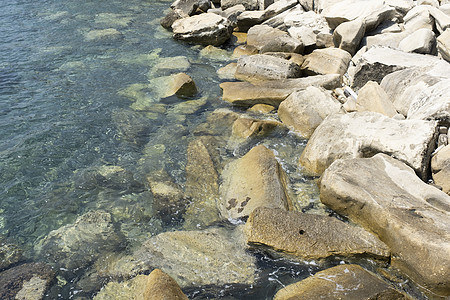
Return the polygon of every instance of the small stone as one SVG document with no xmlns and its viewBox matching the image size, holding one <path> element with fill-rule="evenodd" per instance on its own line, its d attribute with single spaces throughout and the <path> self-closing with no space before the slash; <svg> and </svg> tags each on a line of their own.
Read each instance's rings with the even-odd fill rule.
<svg viewBox="0 0 450 300">
<path fill-rule="evenodd" d="M 345 111 L 349 113 L 352 112 L 358 111 L 358 108 L 356 100 L 351 97 L 348 97 L 346 101 L 343 105 L 343 107 L 345 110 Z"/>
<path fill-rule="evenodd" d="M 217 73 L 220 79 L 226 79 L 231 80 L 235 78 L 235 74 L 237 67 L 237 63 L 231 63 L 217 70 Z"/>
<path fill-rule="evenodd" d="M 248 111 L 253 112 L 259 113 L 266 114 L 273 112 L 275 109 L 276 108 L 270 105 L 262 104 L 257 104 L 248 109 Z"/>
<path fill-rule="evenodd" d="M 440 134 L 447 134 L 448 132 L 448 127 L 444 126 L 439 126 L 438 131 Z"/>
<path fill-rule="evenodd" d="M 447 146 L 448 144 L 448 138 L 447 134 L 440 134 L 438 137 L 438 147 L 443 146 Z"/>
<path fill-rule="evenodd" d="M 249 45 L 240 45 L 234 49 L 232 56 L 232 58 L 238 58 L 244 55 L 254 55 L 259 53 L 259 51 L 256 47 Z"/>
</svg>

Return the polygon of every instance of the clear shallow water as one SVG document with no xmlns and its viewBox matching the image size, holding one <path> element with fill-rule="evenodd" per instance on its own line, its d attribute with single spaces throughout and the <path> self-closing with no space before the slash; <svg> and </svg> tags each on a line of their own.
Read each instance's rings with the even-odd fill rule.
<svg viewBox="0 0 450 300">
<path fill-rule="evenodd" d="M 144 182 L 148 172 L 164 168 L 182 187 L 185 181 L 186 151 L 188 142 L 195 137 L 195 129 L 215 108 L 232 108 L 220 100 L 219 80 L 215 71 L 229 62 L 199 57 L 200 48 L 176 42 L 159 25 L 158 19 L 171 3 L 166 1 L 19 1 L 5 0 L 0 2 L 0 122 L 0 241 L 17 244 L 23 250 L 27 261 L 41 260 L 34 252 L 34 245 L 51 231 L 74 222 L 77 217 L 88 211 L 102 209 L 112 214 L 126 237 L 128 250 L 140 244 L 142 240 L 158 233 L 179 228 L 179 224 L 163 225 L 151 210 L 152 196 Z M 309 263 L 294 263 L 284 260 L 276 260 L 257 252 L 260 282 L 252 286 L 196 287 L 187 289 L 186 293 L 193 299 L 270 299 L 279 288 L 341 261 L 337 260 L 321 266 Z M 205 99 L 204 103 L 189 113 L 174 110 L 175 103 L 159 104 L 153 91 L 139 88 L 130 94 L 130 87 L 147 84 L 156 77 L 178 72 L 170 68 L 155 72 L 155 66 L 166 58 L 184 55 L 191 64 L 186 72 L 193 77 L 201 94 L 196 99 Z M 283 131 L 259 141 L 274 150 L 290 178 L 298 210 L 309 208 L 318 209 L 317 192 L 314 181 L 300 173 L 295 164 L 306 141 Z M 89 268 L 69 270 L 57 268 L 57 279 L 47 295 L 47 299 L 90 298 L 97 290 L 80 291 L 78 282 L 85 278 Z M 103 166 L 119 166 L 128 171 L 132 179 L 103 182 L 91 174 Z M 91 40 L 90 31 L 113 28 L 120 32 L 120 36 Z M 224 158 L 243 155 L 253 144 L 223 151 Z M 145 112 L 132 109 L 137 96 L 156 103 L 147 106 Z M 57 267 L 59 262 L 49 259 Z"/>
</svg>

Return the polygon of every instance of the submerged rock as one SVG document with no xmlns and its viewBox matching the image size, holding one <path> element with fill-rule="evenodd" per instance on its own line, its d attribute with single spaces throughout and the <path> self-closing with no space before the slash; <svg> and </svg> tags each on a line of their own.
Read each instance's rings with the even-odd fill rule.
<svg viewBox="0 0 450 300">
<path fill-rule="evenodd" d="M 169 224 L 180 220 L 186 208 L 187 200 L 184 195 L 184 193 L 180 186 L 174 182 L 166 172 L 162 171 L 161 172 L 151 173 L 147 178 L 153 197 L 153 203 L 152 207 L 154 212 L 158 214 L 161 219 L 166 223 Z"/>
<path fill-rule="evenodd" d="M 304 299 L 356 299 L 360 300 L 367 299 L 387 299 L 385 300 L 409 299 L 407 296 L 395 290 L 387 283 L 378 278 L 377 276 L 357 265 L 352 264 L 348 265 L 341 265 L 319 272 L 314 275 L 296 283 L 289 285 L 277 292 L 273 300 Z"/>
<path fill-rule="evenodd" d="M 300 162 L 307 171 L 320 174 L 336 159 L 342 159 L 366 157 L 370 157 L 378 153 L 386 153 L 411 166 L 421 178 L 426 179 L 429 171 L 429 159 L 437 136 L 435 131 L 436 125 L 435 121 L 410 120 L 398 121 L 377 113 L 369 112 L 358 112 L 346 114 L 337 114 L 327 117 L 317 128 L 311 137 L 300 157 Z"/>
<path fill-rule="evenodd" d="M 442 296 L 450 296 L 450 225 L 448 221 L 450 216 L 450 196 L 423 182 L 416 175 L 414 170 L 399 161 L 384 154 L 377 154 L 371 158 L 342 160 L 335 161 L 323 174 L 320 185 L 320 199 L 324 204 L 374 233 L 384 242 L 388 245 L 392 252 L 391 264 L 405 273 L 417 284 Z"/>
<path fill-rule="evenodd" d="M 159 269 L 155 269 L 148 275 L 139 275 L 130 280 L 123 282 L 109 282 L 94 298 L 94 300 L 122 299 L 143 300 L 162 300 L 166 299 L 181 300 L 188 300 L 187 296 L 182 291 L 174 279 Z"/>
<path fill-rule="evenodd" d="M 173 38 L 192 43 L 217 46 L 222 44 L 231 37 L 232 30 L 231 23 L 225 18 L 216 14 L 210 13 L 205 13 L 203 14 L 176 20 L 172 25 L 173 33 Z"/>
<path fill-rule="evenodd" d="M 93 30 L 86 33 L 85 36 L 85 40 L 88 41 L 112 41 L 116 40 L 121 39 L 123 38 L 123 34 L 116 29 L 112 28 L 108 28 L 108 29 L 97 30 Z"/>
<path fill-rule="evenodd" d="M 90 211 L 81 216 L 73 223 L 52 231 L 35 245 L 35 251 L 42 257 L 68 269 L 73 269 L 85 266 L 97 259 L 102 253 L 120 248 L 123 238 L 116 230 L 110 214 L 103 211 Z"/>
<path fill-rule="evenodd" d="M 161 99 L 166 98 L 173 96 L 184 97 L 190 97 L 195 96 L 198 92 L 196 85 L 192 78 L 188 75 L 184 73 L 178 73 L 167 76 L 150 79 L 150 85 L 156 96 Z"/>
<path fill-rule="evenodd" d="M 19 262 L 24 259 L 23 255 L 23 251 L 17 245 L 5 242 L 0 237 L 0 271 L 9 267 Z"/>
<path fill-rule="evenodd" d="M 238 219 L 249 215 L 255 208 L 260 207 L 281 208 L 287 210 L 292 209 L 292 204 L 287 192 L 287 176 L 271 150 L 260 144 L 252 149 L 243 157 L 228 164 L 222 173 L 223 183 L 220 189 L 221 197 L 218 204 L 220 212 L 223 218 L 228 219 Z"/>
<path fill-rule="evenodd" d="M 204 136 L 197 138 L 189 143 L 187 151 L 186 178 L 185 190 L 187 195 L 191 200 L 184 216 L 185 220 L 184 228 L 189 229 L 198 229 L 212 224 L 220 219 L 216 203 L 219 196 L 219 173 L 221 169 L 220 164 L 220 157 L 217 148 L 217 140 L 213 137 Z"/>
<path fill-rule="evenodd" d="M 28 263 L 7 270 L 0 273 L 0 299 L 26 299 L 37 300 L 44 299 L 45 292 L 54 278 L 55 274 L 51 267 L 42 263 Z"/>
<path fill-rule="evenodd" d="M 388 260 L 390 255 L 388 247 L 375 236 L 359 227 L 349 225 L 332 217 L 277 209 L 264 208 L 260 207 L 255 209 L 251 214 L 245 226 L 245 231 L 247 235 L 247 240 L 248 244 L 264 245 L 268 246 L 278 251 L 303 259 L 314 260 L 335 256 L 344 257 L 367 257 Z"/>
<path fill-rule="evenodd" d="M 222 228 L 212 228 L 202 231 L 187 231 L 165 232 L 151 238 L 145 242 L 129 256 L 125 256 L 113 261 L 107 266 L 104 275 L 118 277 L 127 277 L 150 270 L 154 268 L 159 268 L 173 278 L 181 287 L 211 285 L 222 285 L 235 283 L 244 284 L 253 284 L 256 279 L 256 271 L 255 258 L 246 252 L 242 234 L 239 230 L 228 232 Z"/>
</svg>

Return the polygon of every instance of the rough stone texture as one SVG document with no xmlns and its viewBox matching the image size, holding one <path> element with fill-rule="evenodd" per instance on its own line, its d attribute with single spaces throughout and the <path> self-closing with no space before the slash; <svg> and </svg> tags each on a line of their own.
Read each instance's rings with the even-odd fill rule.
<svg viewBox="0 0 450 300">
<path fill-rule="evenodd" d="M 410 68 L 398 71 L 388 75 L 381 81 L 381 86 L 386 92 L 393 103 L 397 111 L 406 116 L 408 119 L 439 120 L 443 122 L 450 122 L 450 65 L 446 62 L 441 60 L 435 64 L 428 67 L 416 68 Z"/>
<path fill-rule="evenodd" d="M 246 10 L 258 10 L 259 8 L 258 1 L 256 0 L 220 0 L 222 10 L 225 10 L 234 6 L 238 5 L 242 5 L 244 6 Z"/>
<path fill-rule="evenodd" d="M 448 62 L 450 62 L 450 29 L 446 29 L 446 31 L 440 35 L 437 39 L 437 48 L 439 53 L 442 57 L 444 59 Z"/>
<path fill-rule="evenodd" d="M 423 54 L 433 54 L 436 49 L 436 38 L 434 33 L 430 29 L 426 28 L 421 28 L 412 33 L 401 41 L 399 44 L 399 49 L 405 52 L 411 52 Z"/>
<path fill-rule="evenodd" d="M 186 195 L 191 198 L 191 202 L 187 209 L 185 216 L 185 222 L 184 227 L 188 229 L 199 228 L 207 226 L 220 219 L 216 203 L 219 196 L 219 172 L 221 171 L 220 164 L 220 156 L 217 147 L 217 140 L 213 137 L 203 136 L 205 137 L 199 137 L 189 143 L 187 151 L 186 178 Z"/>
<path fill-rule="evenodd" d="M 428 29 L 433 30 L 434 19 L 429 12 L 428 6 L 424 5 L 419 5 L 411 9 L 403 18 L 404 22 L 404 26 L 406 31 L 413 32 L 419 29 L 424 28 Z"/>
<path fill-rule="evenodd" d="M 398 14 L 398 15 L 402 17 L 412 8 L 414 4 L 413 1 L 407 0 L 385 0 L 385 3 L 389 6 L 394 8 Z"/>
<path fill-rule="evenodd" d="M 189 16 L 187 15 L 186 15 L 182 12 L 177 10 L 171 9 L 167 12 L 167 13 L 160 21 L 161 26 L 168 30 L 172 31 L 172 26 L 175 21 L 182 18 L 187 17 Z"/>
<path fill-rule="evenodd" d="M 450 27 L 450 15 L 445 13 L 442 11 L 434 7 L 428 7 L 429 11 L 431 15 L 434 19 L 435 23 L 437 29 L 441 34 Z"/>
<path fill-rule="evenodd" d="M 251 106 L 257 104 L 266 104 L 278 107 L 280 103 L 288 97 L 291 93 L 292 89 L 279 88 L 277 89 L 262 86 L 254 85 L 250 83 L 246 82 L 225 82 L 220 84 L 223 91 L 222 99 L 231 103 L 238 106 Z"/>
<path fill-rule="evenodd" d="M 375 236 L 359 227 L 349 225 L 333 217 L 290 211 L 286 211 L 279 209 L 260 208 L 255 209 L 250 215 L 245 226 L 245 231 L 247 235 L 247 240 L 248 244 L 264 245 L 268 246 L 277 251 L 283 252 L 297 257 L 303 259 L 312 260 L 321 259 L 334 256 L 353 257 L 370 257 L 379 259 L 388 260 L 390 253 L 389 248 Z"/>
<path fill-rule="evenodd" d="M 307 299 L 356 299 L 361 300 L 378 299 L 389 300 L 408 299 L 408 297 L 395 290 L 389 285 L 370 272 L 357 265 L 349 264 L 351 265 L 340 265 L 317 273 L 313 276 L 293 284 L 289 285 L 282 289 L 275 295 L 274 300 Z"/>
<path fill-rule="evenodd" d="M 360 89 L 357 98 L 357 102 L 360 106 L 359 111 L 368 111 L 377 112 L 392 118 L 397 112 L 389 97 L 383 89 L 377 83 L 373 81 L 369 81 Z"/>
<path fill-rule="evenodd" d="M 218 204 L 220 212 L 223 218 L 228 219 L 238 219 L 249 215 L 255 208 L 260 207 L 280 208 L 288 210 L 292 208 L 292 204 L 287 191 L 287 178 L 281 166 L 276 159 L 272 151 L 262 145 L 258 145 L 241 158 L 231 162 L 226 166 L 222 174 L 223 182 L 220 188 L 221 197 Z"/>
<path fill-rule="evenodd" d="M 180 186 L 174 182 L 166 172 L 157 172 L 146 177 L 153 195 L 153 201 L 152 208 L 154 212 L 158 214 L 161 219 L 166 223 L 169 224 L 180 219 L 186 208 L 187 200 L 184 195 L 184 193 Z"/>
<path fill-rule="evenodd" d="M 230 38 L 232 30 L 231 23 L 225 18 L 216 14 L 210 13 L 205 13 L 203 14 L 176 20 L 172 25 L 173 33 L 173 38 L 192 43 L 217 46 L 222 44 Z"/>
<path fill-rule="evenodd" d="M 399 43 L 411 33 L 407 32 L 403 31 L 404 32 L 391 32 L 378 34 L 370 36 L 367 36 L 362 39 L 361 45 L 364 45 L 368 47 L 366 48 L 371 48 L 373 46 L 382 46 L 397 49 L 399 48 Z"/>
<path fill-rule="evenodd" d="M 223 228 L 209 228 L 208 230 L 196 231 L 185 231 L 165 232 L 151 238 L 146 241 L 130 255 L 115 258 L 106 265 L 104 270 L 99 270 L 104 276 L 121 277 L 127 277 L 150 270 L 154 268 L 159 268 L 170 276 L 182 287 L 209 285 L 221 285 L 237 283 L 242 284 L 253 284 L 256 279 L 256 262 L 254 257 L 246 252 L 243 234 L 240 228 L 230 232 Z"/>
<path fill-rule="evenodd" d="M 234 111 L 224 108 L 216 109 L 207 116 L 206 122 L 200 124 L 193 132 L 196 136 L 206 135 L 215 136 L 219 136 L 219 139 L 226 139 L 231 135 L 230 129 L 234 121 L 239 118 L 240 114 Z"/>
<path fill-rule="evenodd" d="M 384 154 L 378 154 L 371 158 L 344 160 L 335 161 L 324 173 L 320 185 L 320 198 L 323 203 L 340 214 L 347 216 L 353 221 L 378 235 L 380 239 L 388 245 L 392 252 L 391 264 L 406 274 L 414 281 L 421 286 L 443 296 L 450 296 L 450 225 L 448 221 L 450 216 L 450 197 L 432 186 L 426 184 L 417 177 L 413 170 L 401 162 Z"/>
<path fill-rule="evenodd" d="M 434 182 L 439 186 L 442 187 L 442 191 L 450 195 L 450 145 L 447 145 L 436 153 L 431 160 L 431 166 L 433 174 L 432 174 Z"/>
<path fill-rule="evenodd" d="M 171 4 L 171 8 L 174 10 L 178 10 L 183 12 L 184 14 L 188 16 L 192 16 L 196 11 L 199 7 L 199 1 L 197 0 L 177 0 Z"/>
<path fill-rule="evenodd" d="M 23 259 L 24 259 L 23 254 L 23 252 L 17 245 L 5 242 L 0 239 L 0 271 L 9 267 L 12 265 L 17 263 Z"/>
<path fill-rule="evenodd" d="M 300 66 L 287 60 L 269 55 L 261 55 L 241 56 L 238 61 L 235 75 L 236 79 L 245 80 L 249 78 L 253 79 L 270 80 L 275 79 L 296 78 L 301 77 L 301 73 Z"/>
<path fill-rule="evenodd" d="M 0 299 L 27 299 L 39 300 L 44 298 L 44 294 L 54 277 L 54 272 L 50 266 L 40 263 L 28 263 L 7 270 L 0 273 Z"/>
<path fill-rule="evenodd" d="M 240 14 L 237 18 L 237 27 L 240 32 L 247 32 L 251 28 L 266 21 L 269 17 L 267 15 L 265 11 L 244 11 L 244 12 Z"/>
<path fill-rule="evenodd" d="M 173 96 L 184 97 L 191 97 L 197 94 L 197 89 L 195 83 L 192 78 L 188 75 L 184 73 L 178 73 L 167 76 L 152 78 L 150 82 L 149 88 L 153 91 L 156 97 L 161 99 L 168 98 Z"/>
<path fill-rule="evenodd" d="M 324 17 L 319 14 L 317 14 L 313 11 L 304 12 L 302 11 L 295 11 L 288 14 L 284 19 L 284 25 L 289 28 L 288 31 L 290 35 L 302 41 L 305 46 L 312 46 L 316 44 L 317 36 L 320 33 L 329 33 L 330 29 Z"/>
<path fill-rule="evenodd" d="M 330 93 L 319 88 L 311 86 L 305 89 L 293 93 L 284 101 L 280 105 L 278 111 L 278 115 L 281 121 L 296 132 L 306 138 L 310 137 L 314 131 L 327 116 L 336 113 L 340 110 L 340 103 L 332 97 Z"/>
<path fill-rule="evenodd" d="M 308 76 L 314 75 L 333 74 L 338 74 L 343 75 L 347 71 L 348 65 L 351 59 L 351 55 L 347 51 L 336 48 L 326 48 L 324 49 L 318 49 L 314 50 L 311 54 L 307 55 L 304 62 L 301 67 L 303 73 Z"/>
<path fill-rule="evenodd" d="M 334 160 L 354 158 L 370 157 L 377 153 L 385 153 L 393 156 L 411 166 L 424 180 L 428 176 L 430 154 L 433 150 L 436 137 L 435 129 L 437 123 L 433 121 L 409 120 L 400 121 L 392 119 L 378 113 L 370 112 L 357 112 L 346 114 L 337 114 L 327 117 L 315 131 L 308 142 L 300 158 L 300 162 L 307 171 L 321 174 Z"/>
<path fill-rule="evenodd" d="M 35 250 L 41 255 L 66 268 L 72 269 L 84 266 L 94 261 L 103 253 L 117 249 L 124 238 L 117 233 L 110 214 L 103 211 L 90 211 L 77 218 L 75 222 L 52 231 L 35 246 Z"/>
<path fill-rule="evenodd" d="M 261 48 L 260 53 L 273 52 L 277 52 L 298 53 L 303 53 L 304 47 L 303 43 L 299 40 L 290 36 L 281 36 L 275 38 L 271 40 L 267 43 Z"/>
<path fill-rule="evenodd" d="M 273 112 L 275 109 L 276 108 L 270 105 L 262 104 L 257 104 L 248 109 L 248 111 L 255 113 L 266 114 Z"/>
<path fill-rule="evenodd" d="M 320 75 L 301 78 L 279 80 L 261 81 L 257 81 L 253 83 L 245 82 L 226 82 L 219 84 L 223 91 L 223 100 L 239 106 L 252 106 L 256 104 L 266 104 L 276 107 L 294 91 L 300 89 L 304 89 L 310 86 L 322 87 L 330 90 L 341 86 L 340 75 L 336 74 L 328 74 L 326 75 Z"/>
<path fill-rule="evenodd" d="M 360 56 L 356 63 L 356 67 L 352 87 L 358 89 L 365 85 L 367 81 L 375 81 L 379 84 L 383 78 L 390 73 L 409 67 L 424 67 L 433 65 L 439 61 L 438 57 L 424 55 L 413 53 L 406 53 L 402 51 L 393 49 L 386 47 L 381 47 L 375 46 L 370 48 Z"/>
<path fill-rule="evenodd" d="M 245 11 L 245 7 L 241 4 L 230 7 L 221 13 L 222 16 L 228 19 L 231 23 L 234 28 L 237 24 L 237 18 L 241 13 Z M 233 37 L 235 34 L 236 33 L 233 33 Z"/>
<path fill-rule="evenodd" d="M 279 37 L 288 37 L 289 35 L 285 32 L 267 25 L 255 25 L 248 30 L 247 37 L 247 45 L 252 46 L 259 50 L 261 50 L 266 44 Z"/>
<path fill-rule="evenodd" d="M 236 71 L 237 67 L 237 63 L 231 63 L 217 70 L 217 75 L 218 75 L 220 79 L 232 80 L 236 77 L 234 75 Z"/>
<path fill-rule="evenodd" d="M 241 117 L 236 120 L 233 124 L 232 129 L 232 136 L 237 138 L 244 139 L 248 139 L 254 137 L 258 137 L 265 136 L 269 134 L 276 128 L 282 126 L 281 122 L 276 121 L 255 119 L 247 117 Z"/>
<path fill-rule="evenodd" d="M 277 52 L 266 52 L 265 55 L 269 55 L 285 59 L 297 64 L 297 65 L 301 66 L 304 61 L 304 59 L 303 55 L 295 53 Z"/>
<path fill-rule="evenodd" d="M 244 55 L 251 55 L 258 54 L 259 52 L 259 50 L 253 46 L 247 45 L 241 45 L 237 47 L 233 50 L 232 58 L 238 58 Z"/>
<path fill-rule="evenodd" d="M 365 25 L 362 19 L 360 18 L 351 21 L 342 23 L 334 30 L 333 35 L 333 40 L 335 47 L 339 48 L 348 52 L 353 56 L 358 48 L 363 37 L 365 33 Z"/>
<path fill-rule="evenodd" d="M 378 26 L 384 22 L 389 21 L 395 17 L 395 9 L 387 5 L 383 5 L 382 7 L 377 9 L 373 11 L 368 15 L 363 18 L 365 26 L 365 30 L 367 34 L 368 33 L 372 32 L 377 29 Z"/>
<path fill-rule="evenodd" d="M 383 7 L 383 1 L 379 0 L 343 0 L 323 10 L 322 14 L 325 18 L 332 29 L 336 28 L 341 23 L 354 20 L 360 17 L 364 18 L 368 16 L 379 9 Z"/>
<path fill-rule="evenodd" d="M 148 275 L 139 275 L 128 281 L 119 283 L 117 282 L 109 282 L 94 298 L 94 300 L 121 299 L 140 300 L 188 300 L 187 296 L 182 291 L 174 279 L 159 269 L 155 269 Z"/>
</svg>

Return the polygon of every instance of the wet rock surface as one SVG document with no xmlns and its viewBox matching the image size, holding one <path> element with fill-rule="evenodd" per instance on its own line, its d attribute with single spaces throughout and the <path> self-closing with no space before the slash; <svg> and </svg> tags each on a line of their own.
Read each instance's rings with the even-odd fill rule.
<svg viewBox="0 0 450 300">
<path fill-rule="evenodd" d="M 173 278 L 182 287 L 208 285 L 220 285 L 236 283 L 251 284 L 256 280 L 256 271 L 255 258 L 245 252 L 244 240 L 239 228 L 232 233 L 220 228 L 199 231 L 186 231 L 164 232 L 144 242 L 142 246 L 134 251 L 132 255 L 122 257 L 110 263 L 105 271 L 105 275 L 116 277 L 128 277 L 155 268 L 159 268 Z"/>
<path fill-rule="evenodd" d="M 276 209 L 262 208 L 261 207 L 254 210 L 250 216 L 245 226 L 247 238 L 247 243 L 255 245 L 264 245 L 279 251 L 302 259 L 315 260 L 334 256 L 345 257 L 356 257 L 361 256 L 371 257 L 383 260 L 387 260 L 390 255 L 388 247 L 375 236 L 361 228 L 347 224 L 332 217 Z"/>
<path fill-rule="evenodd" d="M 302 281 L 287 286 L 281 290 L 275 295 L 274 300 L 301 299 L 375 299 L 408 299 L 407 296 L 397 291 L 388 284 L 380 279 L 372 273 L 357 265 L 341 265 L 320 272 Z"/>
<path fill-rule="evenodd" d="M 104 211 L 90 211 L 81 216 L 73 223 L 52 231 L 35 246 L 35 250 L 43 257 L 49 261 L 68 268 L 73 268 L 82 267 L 94 261 L 104 252 L 115 250 L 120 247 L 123 240 L 123 236 L 117 232 L 110 214 Z"/>
<path fill-rule="evenodd" d="M 350 219 L 376 234 L 384 242 L 388 245 L 392 252 L 391 264 L 405 273 L 414 281 L 428 289 L 443 296 L 450 294 L 449 274 L 450 270 L 450 261 L 446 258 L 450 257 L 449 226 L 450 197 L 441 191 L 421 181 L 416 175 L 413 170 L 401 162 L 384 154 L 378 154 L 371 158 L 343 160 L 336 161 L 325 171 L 320 184 L 320 198 L 323 203 L 342 215 L 348 216 Z"/>
<path fill-rule="evenodd" d="M 219 208 L 221 215 L 224 219 L 237 219 L 249 215 L 255 208 L 260 207 L 281 208 L 287 210 L 292 208 L 292 204 L 287 191 L 286 175 L 274 156 L 273 152 L 262 145 L 255 147 L 240 159 L 230 163 L 226 166 L 222 175 L 223 181 L 220 190 L 221 198 L 220 196 Z M 252 176 L 247 175 L 252 174 Z"/>
<path fill-rule="evenodd" d="M 55 273 L 50 266 L 42 263 L 28 263 L 7 270 L 0 273 L 0 299 L 42 299 L 44 298 L 44 294 L 52 281 L 54 279 Z"/>
<path fill-rule="evenodd" d="M 155 269 L 148 275 L 139 275 L 130 280 L 121 283 L 115 282 L 109 282 L 94 298 L 95 300 L 108 299 L 123 299 L 146 300 L 165 300 L 163 299 L 185 300 L 189 299 L 182 291 L 174 279 L 159 269 Z"/>
</svg>

